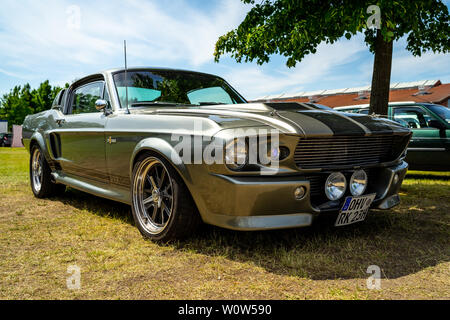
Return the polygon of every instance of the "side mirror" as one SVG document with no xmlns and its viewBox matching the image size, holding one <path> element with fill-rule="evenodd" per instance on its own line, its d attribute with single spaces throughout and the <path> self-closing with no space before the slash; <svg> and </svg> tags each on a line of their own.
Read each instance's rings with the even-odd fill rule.
<svg viewBox="0 0 450 320">
<path fill-rule="evenodd" d="M 432 119 L 428 121 L 428 126 L 433 128 L 440 129 L 445 129 L 445 127 L 442 123 L 435 119 Z"/>
<path fill-rule="evenodd" d="M 106 109 L 107 105 L 108 104 L 106 100 L 100 99 L 98 99 L 97 101 L 96 99 L 95 106 L 98 111 L 104 111 Z"/>
</svg>

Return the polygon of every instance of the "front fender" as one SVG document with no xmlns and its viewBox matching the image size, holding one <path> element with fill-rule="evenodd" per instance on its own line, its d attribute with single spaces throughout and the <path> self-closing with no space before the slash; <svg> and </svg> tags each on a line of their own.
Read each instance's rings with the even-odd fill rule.
<svg viewBox="0 0 450 320">
<path fill-rule="evenodd" d="M 184 163 L 179 155 L 175 150 L 173 146 L 163 139 L 154 137 L 150 137 L 142 140 L 136 145 L 133 151 L 129 167 L 130 177 L 132 177 L 134 163 L 136 158 L 141 152 L 146 151 L 152 151 L 161 155 L 176 169 L 186 184 L 191 184 L 192 180 L 186 167 Z"/>
</svg>

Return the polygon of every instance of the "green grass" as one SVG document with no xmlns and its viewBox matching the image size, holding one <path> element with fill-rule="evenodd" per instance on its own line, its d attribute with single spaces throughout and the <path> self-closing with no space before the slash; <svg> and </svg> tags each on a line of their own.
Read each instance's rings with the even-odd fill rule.
<svg viewBox="0 0 450 320">
<path fill-rule="evenodd" d="M 365 222 L 342 228 L 334 228 L 331 221 L 319 221 L 310 228 L 264 232 L 237 232 L 206 226 L 186 240 L 164 245 L 154 243 L 144 240 L 133 225 L 129 207 L 70 189 L 61 197 L 50 199 L 37 199 L 32 196 L 28 180 L 28 154 L 22 149 L 1 148 L 0 153 L 0 190 L 2 197 L 0 208 L 0 299 L 398 299 L 450 299 L 450 214 L 450 188 L 449 173 L 434 173 L 412 172 L 404 182 L 401 193 L 403 204 L 389 211 L 372 211 Z M 367 269 L 368 265 L 379 265 L 382 270 L 381 290 L 366 289 Z M 75 264 L 81 268 L 81 290 L 68 290 L 66 286 L 67 266 Z"/>
</svg>

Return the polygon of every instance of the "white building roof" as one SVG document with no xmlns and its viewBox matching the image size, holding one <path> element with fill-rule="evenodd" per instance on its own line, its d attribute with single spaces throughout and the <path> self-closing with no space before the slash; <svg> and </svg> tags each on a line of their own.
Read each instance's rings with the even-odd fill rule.
<svg viewBox="0 0 450 320">
<path fill-rule="evenodd" d="M 357 93 L 363 91 L 370 91 L 372 86 L 368 85 L 369 86 L 353 87 L 349 88 L 333 89 L 324 90 L 304 91 L 300 91 L 292 93 L 283 93 L 266 96 L 255 99 L 256 100 L 267 100 L 284 98 L 305 97 L 331 95 L 349 93 Z M 422 81 L 403 82 L 399 82 L 391 83 L 390 88 L 395 90 L 396 89 L 401 89 L 412 88 L 422 86 L 428 87 L 429 86 L 435 86 L 440 80 L 420 80 Z"/>
</svg>

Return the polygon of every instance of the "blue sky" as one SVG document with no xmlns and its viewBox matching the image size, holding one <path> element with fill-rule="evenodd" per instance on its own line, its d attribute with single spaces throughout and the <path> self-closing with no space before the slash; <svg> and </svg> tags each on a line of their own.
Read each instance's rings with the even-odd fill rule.
<svg viewBox="0 0 450 320">
<path fill-rule="evenodd" d="M 225 78 L 240 92 L 249 99 L 277 93 L 364 86 L 370 84 L 373 64 L 373 58 L 360 35 L 349 40 L 344 39 L 332 45 L 320 45 L 318 52 L 307 57 L 294 68 L 287 68 L 283 57 L 274 56 L 269 64 L 259 66 L 254 63 L 237 63 L 225 56 L 218 64 L 213 62 L 214 45 L 218 37 L 237 26 L 249 8 L 238 0 L 168 0 L 148 1 L 126 0 L 75 1 L 55 0 L 2 0 L 0 15 L 0 94 L 6 93 L 15 85 L 21 85 L 28 82 L 34 87 L 48 78 L 52 84 L 62 85 L 88 74 L 105 69 L 123 66 L 123 38 L 128 40 L 128 66 L 156 66 L 189 69 L 217 74 Z M 405 40 L 394 43 L 392 82 L 438 79 L 445 83 L 450 82 L 450 55 L 428 53 L 417 59 L 405 50 Z"/>
</svg>

